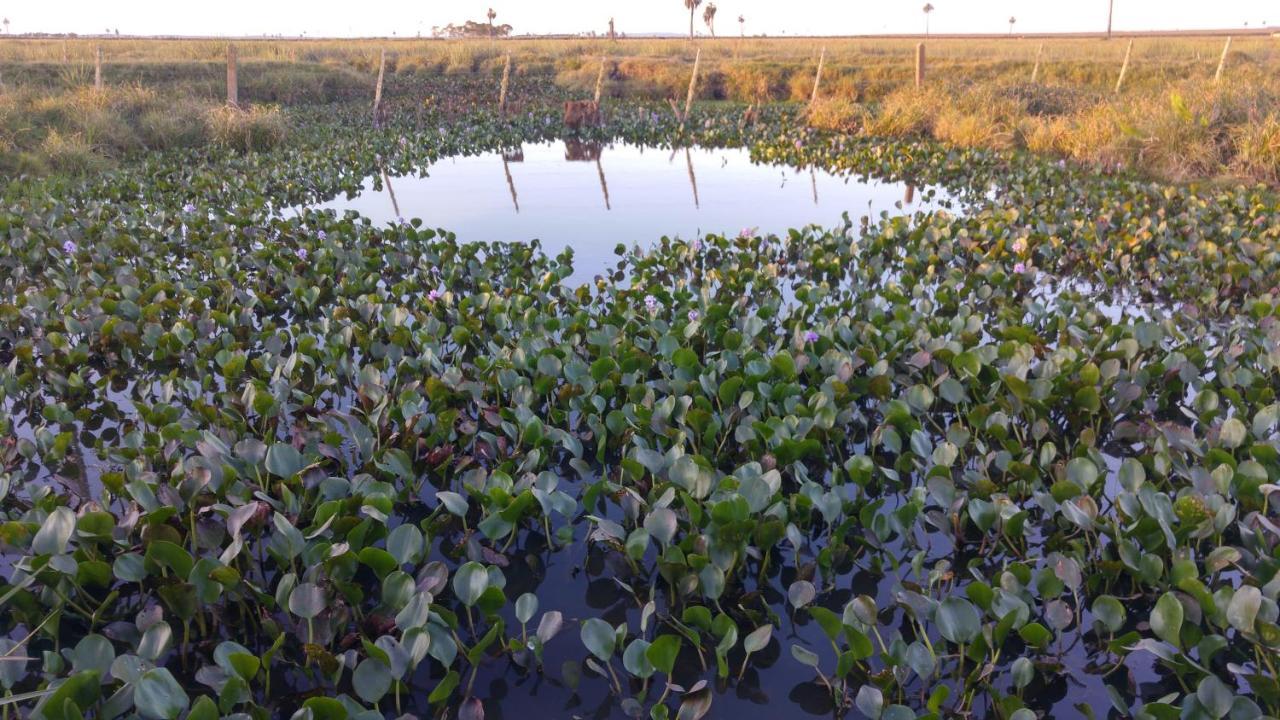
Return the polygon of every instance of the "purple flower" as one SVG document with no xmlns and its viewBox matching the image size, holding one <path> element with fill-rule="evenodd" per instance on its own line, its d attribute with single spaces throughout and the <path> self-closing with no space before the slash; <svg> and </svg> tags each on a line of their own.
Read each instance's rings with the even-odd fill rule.
<svg viewBox="0 0 1280 720">
<path fill-rule="evenodd" d="M 195 205 L 191 203 L 187 203 L 183 208 L 184 212 L 189 214 L 194 213 L 197 209 Z"/>
<path fill-rule="evenodd" d="M 327 241 L 327 233 L 323 230 L 317 231 L 317 238 L 322 242 Z"/>
<path fill-rule="evenodd" d="M 795 146 L 797 150 L 802 149 L 803 149 L 804 145 L 803 140 L 799 139 L 798 138 L 795 142 Z"/>
<path fill-rule="evenodd" d="M 308 251 L 304 248 L 300 247 L 294 252 L 301 261 L 306 261 L 308 256 Z"/>
<path fill-rule="evenodd" d="M 814 331 L 810 330 L 806 332 L 805 337 L 806 342 L 811 343 L 816 343 L 819 339 L 819 335 Z"/>
<path fill-rule="evenodd" d="M 702 242 L 698 239 L 694 239 L 691 245 L 691 249 L 695 252 L 701 252 L 702 248 Z"/>
<path fill-rule="evenodd" d="M 740 239 L 748 239 L 755 236 L 759 228 L 743 228 L 740 233 L 739 236 Z"/>
<path fill-rule="evenodd" d="M 1022 238 L 1018 238 L 1012 245 L 1013 252 L 1021 254 L 1025 252 L 1027 248 L 1026 240 Z"/>
<path fill-rule="evenodd" d="M 1025 273 L 1026 267 L 1023 262 L 1017 262 L 1013 268 L 1015 273 L 1020 274 Z"/>
<path fill-rule="evenodd" d="M 644 303 L 647 309 L 651 312 L 656 310 L 658 304 L 656 298 L 652 295 L 646 295 L 644 299 Z"/>
<path fill-rule="evenodd" d="M 428 294 L 428 299 L 433 302 L 439 300 L 441 295 L 439 291 L 435 289 L 431 289 Z"/>
<path fill-rule="evenodd" d="M 399 225 L 403 226 L 407 226 L 409 224 L 403 216 L 397 218 L 397 221 Z"/>
<path fill-rule="evenodd" d="M 70 240 L 68 240 L 63 243 L 62 248 L 64 252 L 69 255 L 74 253 L 78 250 L 77 244 Z"/>
<path fill-rule="evenodd" d="M 699 318 L 699 314 L 697 310 L 690 310 L 688 313 L 688 318 L 690 322 L 696 322 Z"/>
</svg>

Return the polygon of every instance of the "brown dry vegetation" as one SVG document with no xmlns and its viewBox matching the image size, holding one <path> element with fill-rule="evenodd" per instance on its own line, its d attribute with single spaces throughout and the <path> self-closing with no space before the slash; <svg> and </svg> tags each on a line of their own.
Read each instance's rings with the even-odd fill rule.
<svg viewBox="0 0 1280 720">
<path fill-rule="evenodd" d="M 520 82 L 553 85 L 568 98 L 591 94 L 602 62 L 606 63 L 606 97 L 658 101 L 684 97 L 695 47 L 703 49 L 698 99 L 741 103 L 808 102 L 819 49 L 825 45 L 827 56 L 820 101 L 808 110 L 813 126 L 871 136 L 932 138 L 954 146 L 1020 149 L 1086 162 L 1131 165 L 1172 180 L 1227 176 L 1277 183 L 1280 174 L 1280 39 L 1255 35 L 1234 41 L 1223 83 L 1212 82 L 1222 44 L 1220 38 L 1148 37 L 1136 40 L 1133 64 L 1121 94 L 1112 91 L 1126 42 L 1091 39 L 943 39 L 929 42 L 928 83 L 922 90 L 913 87 L 913 39 L 702 39 L 697 46 L 682 40 L 471 40 L 276 40 L 239 42 L 241 97 L 252 103 L 299 104 L 368 101 L 381 48 L 389 50 L 388 96 L 425 96 L 440 76 L 496 76 L 510 53 Z M 94 40 L 15 40 L 0 41 L 0 73 L 10 90 L 0 105 L 0 146 L 32 152 L 43 147 L 54 168 L 95 148 L 164 147 L 245 135 L 227 131 L 227 117 L 209 113 L 223 93 L 225 42 L 190 40 L 103 40 L 110 101 L 88 98 L 77 89 L 91 82 Z M 84 122 L 42 106 L 37 95 L 52 95 L 51 105 L 89 109 Z M 1030 83 L 1037 50 L 1043 44 L 1038 82 Z M 184 99 L 157 107 L 154 92 Z M 278 131 L 259 132 L 263 143 L 279 141 Z M 133 110 L 126 119 L 108 117 L 123 110 Z M 283 121 L 263 116 L 275 128 Z"/>
</svg>

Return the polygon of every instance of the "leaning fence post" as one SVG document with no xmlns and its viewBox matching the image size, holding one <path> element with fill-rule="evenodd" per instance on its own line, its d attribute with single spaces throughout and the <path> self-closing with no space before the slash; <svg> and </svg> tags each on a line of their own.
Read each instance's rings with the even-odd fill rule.
<svg viewBox="0 0 1280 720">
<path fill-rule="evenodd" d="M 103 89 L 102 54 L 102 48 L 97 46 L 95 54 L 95 67 L 94 86 L 95 90 L 100 91 Z"/>
<path fill-rule="evenodd" d="M 1215 85 L 1220 81 L 1224 71 L 1232 41 L 1232 37 L 1228 36 L 1225 44 L 1215 73 L 1214 80 Z"/>
<path fill-rule="evenodd" d="M 825 59 L 825 46 L 821 52 L 815 76 L 814 84 L 810 101 L 810 107 L 818 100 L 820 84 L 822 77 Z"/>
<path fill-rule="evenodd" d="M 922 42 L 917 44 L 916 48 L 915 65 L 915 84 L 917 88 L 922 88 L 925 82 L 926 66 L 926 57 L 925 44 Z"/>
<path fill-rule="evenodd" d="M 1124 57 L 1119 75 L 1114 90 L 1116 94 L 1120 93 L 1129 68 L 1134 41 L 1130 38 Z"/>
<path fill-rule="evenodd" d="M 594 101 L 597 106 L 598 107 L 602 97 L 603 79 L 604 80 L 606 65 L 606 59 L 602 57 L 600 66 L 595 86 L 594 97 Z"/>
<path fill-rule="evenodd" d="M 694 98 L 700 63 L 700 47 L 695 56 L 695 60 L 690 80 L 685 107 L 681 123 L 682 127 L 687 120 L 691 112 L 692 105 Z"/>
<path fill-rule="evenodd" d="M 375 95 L 373 103 L 373 122 L 376 127 L 378 123 L 378 118 L 382 96 L 386 62 L 386 53 L 384 48 L 380 54 L 380 61 L 375 90 Z"/>
<path fill-rule="evenodd" d="M 507 96 L 508 92 L 511 64 L 511 57 L 509 53 L 506 55 L 500 87 L 499 110 L 500 114 L 505 114 Z"/>
<path fill-rule="evenodd" d="M 1040 43 L 1038 47 L 1031 77 L 1031 83 L 1033 84 L 1037 83 L 1040 71 L 1042 54 L 1043 54 L 1044 44 Z"/>
<path fill-rule="evenodd" d="M 226 82 L 227 100 L 227 104 L 232 107 L 238 107 L 238 65 L 237 52 L 234 44 L 228 43 L 227 48 L 227 78 Z"/>
</svg>

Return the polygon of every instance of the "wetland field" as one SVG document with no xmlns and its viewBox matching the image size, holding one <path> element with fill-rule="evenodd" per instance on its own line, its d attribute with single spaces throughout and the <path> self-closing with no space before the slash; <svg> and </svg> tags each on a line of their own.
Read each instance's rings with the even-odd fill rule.
<svg viewBox="0 0 1280 720">
<path fill-rule="evenodd" d="M 102 40 L 104 87 L 94 89 L 94 40 L 0 38 L 0 712 L 34 720 L 217 720 L 866 718 L 870 720 L 1092 718 L 1252 720 L 1280 715 L 1280 38 L 1251 34 L 1220 56 L 1223 38 L 1138 37 L 1124 88 L 1114 87 L 1128 39 L 930 40 L 926 85 L 913 84 L 914 40 L 686 40 L 238 41 L 239 106 L 225 105 L 225 41 Z M 599 123 L 566 119 L 565 106 L 599 90 Z M 683 105 L 699 46 L 699 80 Z M 372 109 L 383 49 L 385 86 Z"/>
</svg>

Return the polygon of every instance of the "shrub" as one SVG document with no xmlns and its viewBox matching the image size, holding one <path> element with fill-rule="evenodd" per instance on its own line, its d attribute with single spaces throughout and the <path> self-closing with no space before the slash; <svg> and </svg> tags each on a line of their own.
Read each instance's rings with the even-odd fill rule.
<svg viewBox="0 0 1280 720">
<path fill-rule="evenodd" d="M 287 121 L 277 106 L 254 106 L 247 109 L 228 107 L 220 107 L 210 110 L 206 115 L 207 125 L 211 140 L 215 143 L 223 146 L 242 150 L 246 152 L 266 150 L 277 145 L 284 140 L 287 134 Z"/>
</svg>

